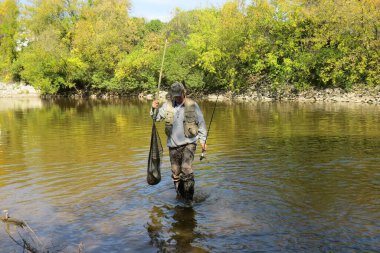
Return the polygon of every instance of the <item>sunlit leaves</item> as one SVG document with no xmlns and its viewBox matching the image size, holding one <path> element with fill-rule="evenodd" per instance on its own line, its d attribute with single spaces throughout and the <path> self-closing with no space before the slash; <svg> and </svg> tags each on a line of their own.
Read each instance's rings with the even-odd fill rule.
<svg viewBox="0 0 380 253">
<path fill-rule="evenodd" d="M 240 86 L 238 75 L 239 62 L 238 55 L 245 40 L 246 26 L 244 22 L 244 15 L 237 2 L 228 2 L 221 10 L 213 9 L 206 9 L 194 13 L 197 21 L 191 25 L 192 33 L 190 33 L 187 43 L 189 47 L 197 56 L 196 64 L 203 70 L 208 77 L 207 83 L 215 87 L 222 87 L 234 90 Z"/>
<path fill-rule="evenodd" d="M 57 32 L 51 31 L 45 31 L 38 36 L 38 39 L 23 51 L 18 60 L 22 66 L 22 70 L 20 74 L 23 79 L 26 80 L 36 88 L 40 89 L 44 93 L 56 93 L 61 87 L 71 87 L 75 85 L 65 78 L 67 74 L 66 63 L 68 56 L 68 50 L 59 41 Z"/>
<path fill-rule="evenodd" d="M 70 54 L 71 42 L 71 30 L 78 16 L 76 1 L 51 0 L 35 0 L 27 7 L 22 20 L 23 27 L 21 36 L 26 36 L 29 42 L 27 47 L 24 47 L 20 53 L 16 63 L 18 73 L 24 81 L 31 84 L 36 88 L 40 89 L 42 93 L 55 93 L 61 89 L 69 88 L 75 85 L 70 78 L 69 66 L 68 68 Z"/>
<path fill-rule="evenodd" d="M 114 71 L 124 52 L 129 52 L 132 47 L 132 43 L 136 29 L 133 22 L 128 19 L 128 13 L 129 1 L 114 1 L 95 1 L 93 5 L 86 6 L 82 10 L 80 19 L 75 26 L 73 40 L 74 55 L 89 66 L 89 73 L 83 81 L 87 86 L 95 88 L 107 88 L 114 76 Z"/>
<path fill-rule="evenodd" d="M 6 0 L 1 2 L 0 3 L 0 76 L 7 81 L 12 80 L 12 74 L 11 67 L 12 63 L 16 57 L 16 39 L 15 37 L 18 27 L 17 19 L 19 14 L 19 10 L 16 4 L 16 0 Z"/>
<path fill-rule="evenodd" d="M 70 89 L 123 91 L 154 90 L 157 85 L 166 33 L 170 31 L 169 41 L 162 79 L 162 87 L 166 88 L 174 81 L 184 81 L 190 89 L 213 91 L 221 89 L 235 91 L 263 85 L 270 89 L 290 85 L 300 90 L 310 87 L 339 87 L 348 88 L 356 84 L 379 85 L 380 59 L 380 0 L 322 0 L 318 1 L 304 0 L 256 0 L 249 2 L 241 0 L 228 1 L 220 8 L 208 8 L 186 11 L 176 10 L 173 18 L 168 24 L 157 20 L 146 21 L 142 18 L 132 18 L 128 16 L 130 0 L 91 1 L 69 0 L 33 0 L 20 13 L 14 0 L 0 1 L 0 74 L 3 79 L 19 78 L 49 93 Z M 22 40 L 29 42 L 22 47 L 18 46 Z"/>
</svg>

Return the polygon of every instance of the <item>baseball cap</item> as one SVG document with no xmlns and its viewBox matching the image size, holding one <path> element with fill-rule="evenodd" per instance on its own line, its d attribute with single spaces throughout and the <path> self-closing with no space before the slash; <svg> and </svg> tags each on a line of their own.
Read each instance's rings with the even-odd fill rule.
<svg viewBox="0 0 380 253">
<path fill-rule="evenodd" d="M 172 84 L 171 89 L 171 93 L 172 97 L 181 96 L 182 94 L 185 90 L 184 85 L 182 83 L 176 82 Z"/>
</svg>

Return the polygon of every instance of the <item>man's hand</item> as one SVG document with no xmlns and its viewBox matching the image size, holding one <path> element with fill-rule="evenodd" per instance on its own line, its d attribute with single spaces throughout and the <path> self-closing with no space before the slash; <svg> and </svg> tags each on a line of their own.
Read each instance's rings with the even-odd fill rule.
<svg viewBox="0 0 380 253">
<path fill-rule="evenodd" d="M 200 160 L 202 161 L 205 157 L 205 152 L 207 149 L 207 144 L 203 143 L 201 143 L 202 151 L 202 155 L 201 153 Z"/>
<path fill-rule="evenodd" d="M 207 149 L 207 144 L 205 143 L 201 143 L 202 151 L 202 153 L 206 151 Z"/>
<path fill-rule="evenodd" d="M 157 109 L 159 106 L 159 101 L 157 100 L 153 100 L 152 104 L 152 108 Z"/>
</svg>

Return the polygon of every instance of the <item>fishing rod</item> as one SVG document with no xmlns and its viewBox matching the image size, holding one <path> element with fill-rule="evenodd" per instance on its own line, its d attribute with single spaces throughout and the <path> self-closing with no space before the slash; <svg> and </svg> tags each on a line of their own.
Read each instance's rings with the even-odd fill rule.
<svg viewBox="0 0 380 253">
<path fill-rule="evenodd" d="M 215 102 L 212 114 L 209 125 L 207 130 L 207 134 L 205 142 L 205 146 L 209 135 L 211 125 L 214 115 L 216 107 L 216 105 L 218 100 L 219 94 L 218 94 Z M 202 150 L 202 154 L 201 154 L 200 158 L 201 162 L 205 157 L 205 150 Z"/>
<path fill-rule="evenodd" d="M 162 58 L 160 71 L 158 83 L 158 89 L 156 95 L 156 99 L 159 99 L 160 85 L 161 85 L 162 75 L 164 63 L 166 53 L 167 43 L 168 45 L 168 40 L 170 33 L 171 32 L 167 32 L 166 35 L 165 43 L 164 46 L 164 50 Z"/>
<path fill-rule="evenodd" d="M 160 87 L 161 83 L 163 70 L 165 57 L 166 53 L 167 43 L 168 45 L 168 39 L 170 35 L 170 34 L 169 30 L 166 34 L 165 42 L 164 46 L 164 50 L 162 58 L 160 70 L 158 84 L 157 90 L 155 98 L 157 100 L 159 100 Z M 154 111 L 153 117 L 153 121 L 155 121 L 158 113 L 158 109 L 157 107 Z"/>
<path fill-rule="evenodd" d="M 154 109 L 152 118 L 153 120 L 150 148 L 148 161 L 147 176 L 147 181 L 149 185 L 153 185 L 158 184 L 161 180 L 161 175 L 160 170 L 162 154 L 162 147 L 159 135 L 158 135 L 155 123 L 159 111 L 158 107 Z M 161 83 L 166 50 L 168 42 L 168 38 L 171 33 L 167 32 L 165 41 L 164 50 L 162 58 L 160 71 L 158 83 L 157 91 L 155 99 L 159 100 L 160 85 Z"/>
</svg>

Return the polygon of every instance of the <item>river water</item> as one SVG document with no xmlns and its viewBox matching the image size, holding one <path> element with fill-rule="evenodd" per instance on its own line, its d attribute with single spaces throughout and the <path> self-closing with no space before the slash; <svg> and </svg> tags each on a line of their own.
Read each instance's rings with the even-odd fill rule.
<svg viewBox="0 0 380 253">
<path fill-rule="evenodd" d="M 146 170 L 152 121 L 149 117 L 150 101 L 116 101 L 110 102 L 67 100 L 11 100 L 1 99 L 0 104 L 0 209 L 7 209 L 12 216 L 25 220 L 38 236 L 45 248 L 52 252 L 78 252 L 78 245 L 82 242 L 86 252 L 96 253 L 127 252 L 380 252 L 380 109 L 377 105 L 325 103 L 297 103 L 265 102 L 238 104 L 218 102 L 208 141 L 207 159 L 200 161 L 198 149 L 194 164 L 196 183 L 195 202 L 190 205 L 177 200 L 171 179 L 168 153 L 165 147 L 161 183 L 150 187 L 146 182 Z M 4 226 L 0 221 L 0 253 L 24 252 L 7 234 Z M 214 102 L 199 102 L 208 125 L 213 110 Z M 161 138 L 166 141 L 162 124 L 158 124 Z"/>
</svg>

